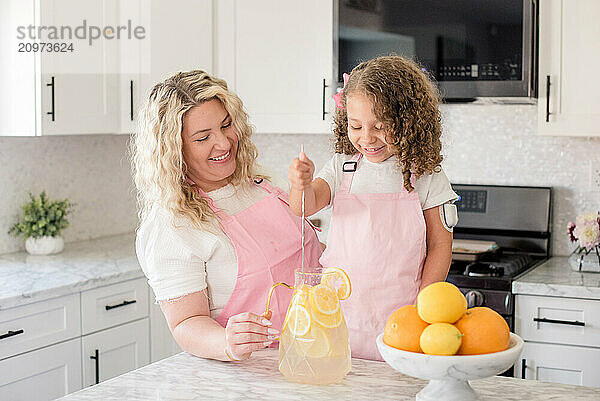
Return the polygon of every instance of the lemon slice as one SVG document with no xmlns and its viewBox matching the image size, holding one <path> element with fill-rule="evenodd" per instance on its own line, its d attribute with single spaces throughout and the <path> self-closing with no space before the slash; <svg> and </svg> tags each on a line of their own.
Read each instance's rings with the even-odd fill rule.
<svg viewBox="0 0 600 401">
<path fill-rule="evenodd" d="M 317 326 L 313 326 L 307 336 L 295 338 L 294 345 L 300 355 L 313 358 L 322 358 L 328 356 L 331 350 L 331 344 L 327 333 L 322 329 Z"/>
<path fill-rule="evenodd" d="M 315 310 L 312 310 L 312 318 L 314 323 L 328 329 L 332 329 L 338 327 L 342 322 L 343 318 L 343 314 L 339 310 L 337 313 L 330 315 L 321 314 Z"/>
<path fill-rule="evenodd" d="M 335 291 L 330 287 L 326 285 L 322 284 L 315 285 L 317 286 L 312 287 L 309 296 L 311 306 L 319 312 L 326 315 L 331 315 L 337 313 L 340 309 L 340 305 L 339 300 Z"/>
<path fill-rule="evenodd" d="M 351 292 L 351 283 L 349 277 L 345 271 L 339 268 L 333 267 L 327 267 L 323 272 L 323 279 L 326 285 L 337 291 L 337 295 L 340 301 L 346 299 L 350 296 Z M 336 290 L 336 284 L 340 283 L 339 286 Z"/>
<path fill-rule="evenodd" d="M 311 327 L 311 318 L 309 313 L 305 307 L 299 304 L 293 304 L 288 313 L 288 317 L 285 325 L 289 328 L 290 332 L 296 336 L 303 336 L 308 333 Z"/>
</svg>

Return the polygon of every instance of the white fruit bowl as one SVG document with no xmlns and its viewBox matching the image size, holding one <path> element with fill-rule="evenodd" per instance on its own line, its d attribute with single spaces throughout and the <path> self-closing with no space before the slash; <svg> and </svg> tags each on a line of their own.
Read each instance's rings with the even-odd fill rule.
<svg viewBox="0 0 600 401">
<path fill-rule="evenodd" d="M 478 400 L 479 397 L 469 384 L 468 380 L 487 378 L 503 372 L 510 368 L 518 358 L 522 350 L 524 341 L 514 333 L 510 333 L 510 341 L 508 350 L 494 353 L 477 355 L 458 355 L 448 356 L 430 355 L 405 351 L 388 346 L 383 341 L 383 333 L 377 337 L 377 346 L 382 357 L 393 369 L 412 377 L 429 380 L 429 384 L 417 394 L 416 399 L 420 401 L 465 401 Z"/>
</svg>

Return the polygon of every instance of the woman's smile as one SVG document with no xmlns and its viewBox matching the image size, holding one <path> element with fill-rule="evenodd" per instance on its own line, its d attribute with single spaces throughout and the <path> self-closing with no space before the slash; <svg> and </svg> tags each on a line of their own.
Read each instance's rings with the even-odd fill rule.
<svg viewBox="0 0 600 401">
<path fill-rule="evenodd" d="M 216 163 L 223 163 L 227 162 L 231 160 L 231 152 L 229 149 L 227 152 L 219 156 L 209 158 L 209 160 L 210 160 Z"/>
</svg>

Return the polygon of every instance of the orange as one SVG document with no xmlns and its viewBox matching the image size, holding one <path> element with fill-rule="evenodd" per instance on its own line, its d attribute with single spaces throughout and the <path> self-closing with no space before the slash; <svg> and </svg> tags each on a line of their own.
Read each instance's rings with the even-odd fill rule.
<svg viewBox="0 0 600 401">
<path fill-rule="evenodd" d="M 420 291 L 417 297 L 417 308 L 419 316 L 426 322 L 431 324 L 436 323 L 448 323 L 453 324 L 463 316 L 467 309 L 467 302 L 465 297 L 455 285 L 447 282 L 437 282 L 429 285 Z"/>
<path fill-rule="evenodd" d="M 388 345 L 392 347 L 407 351 L 421 353 L 423 352 L 419 344 L 421 333 L 429 325 L 418 316 L 416 305 L 406 305 L 394 311 L 387 321 L 385 328 L 383 340 Z"/>
<path fill-rule="evenodd" d="M 462 334 L 463 332 L 462 344 L 457 354 L 467 355 L 493 353 L 508 349 L 510 337 L 508 324 L 502 316 L 490 308 L 484 307 L 476 307 L 467 310 L 466 314 L 454 324 Z"/>
</svg>

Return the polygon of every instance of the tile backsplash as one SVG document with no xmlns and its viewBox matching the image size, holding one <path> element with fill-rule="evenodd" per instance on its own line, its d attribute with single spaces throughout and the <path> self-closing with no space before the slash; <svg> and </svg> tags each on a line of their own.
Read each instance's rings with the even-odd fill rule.
<svg viewBox="0 0 600 401">
<path fill-rule="evenodd" d="M 583 210 L 600 210 L 600 188 L 589 188 L 591 159 L 600 160 L 600 138 L 549 137 L 535 135 L 536 105 L 520 105 L 460 104 L 442 106 L 444 125 L 443 166 L 452 183 L 463 183 L 539 186 L 552 186 L 554 190 L 553 237 L 553 254 L 566 255 L 570 251 L 565 229 L 567 223 Z M 27 199 L 27 192 L 40 193 L 44 188 L 50 198 L 69 198 L 77 204 L 70 226 L 64 232 L 65 242 L 94 238 L 133 231 L 137 224 L 134 195 L 127 152 L 127 136 L 86 135 L 81 136 L 27 137 L 0 137 L 0 184 L 2 191 L 0 198 L 0 254 L 24 249 L 23 241 L 8 235 L 7 231 L 20 214 L 20 207 Z M 287 169 L 291 160 L 298 154 L 301 143 L 319 170 L 332 155 L 331 135 L 276 135 L 256 134 L 253 139 L 259 150 L 259 162 L 287 180 Z M 329 213 L 325 211 L 319 214 L 326 229 Z"/>
</svg>

